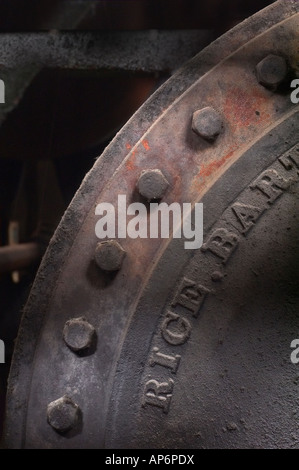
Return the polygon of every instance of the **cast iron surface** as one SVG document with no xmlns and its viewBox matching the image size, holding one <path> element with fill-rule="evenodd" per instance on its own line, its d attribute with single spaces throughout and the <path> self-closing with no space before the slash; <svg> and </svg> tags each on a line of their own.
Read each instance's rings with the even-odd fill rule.
<svg viewBox="0 0 299 470">
<path fill-rule="evenodd" d="M 298 447 L 297 408 L 297 372 L 290 360 L 290 342 L 296 337 L 298 328 L 298 119 L 297 108 L 290 101 L 290 80 L 297 76 L 299 5 L 297 1 L 279 1 L 228 33 L 203 51 L 177 73 L 150 98 L 115 138 L 86 177 L 54 236 L 40 268 L 25 311 L 15 351 L 8 391 L 6 433 L 7 447 L 45 448 L 216 447 Z M 98 241 L 95 235 L 95 206 L 100 202 L 117 203 L 118 194 L 126 194 L 128 203 L 143 201 L 136 188 L 141 172 L 159 168 L 170 185 L 161 199 L 165 202 L 204 202 L 204 246 L 198 250 L 184 250 L 183 240 L 137 239 L 118 240 L 126 254 L 118 272 L 103 272 L 93 258 Z M 63 337 L 66 321 L 82 317 L 97 333 L 92 347 L 78 354 L 67 345 Z M 265 71 L 261 81 L 259 63 L 269 56 L 280 57 L 287 65 L 287 72 L 273 81 Z M 208 128 L 193 119 L 194 112 L 212 107 Z M 274 69 L 269 75 L 281 74 Z"/>
</svg>

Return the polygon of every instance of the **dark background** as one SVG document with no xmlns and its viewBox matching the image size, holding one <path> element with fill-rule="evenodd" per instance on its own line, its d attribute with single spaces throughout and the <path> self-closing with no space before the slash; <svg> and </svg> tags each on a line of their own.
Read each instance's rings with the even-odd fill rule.
<svg viewBox="0 0 299 470">
<path fill-rule="evenodd" d="M 96 30 L 130 30 L 155 28 L 160 29 L 203 29 L 207 28 L 222 32 L 228 29 L 233 24 L 274 2 L 267 0 L 140 0 L 68 0 L 64 1 L 54 0 L 1 0 L 0 5 L 0 31 L 36 31 L 57 28 L 57 21 L 55 16 L 62 5 L 66 12 L 65 17 L 65 29 Z M 72 12 L 81 4 L 91 4 L 93 9 L 79 23 L 75 28 L 70 25 Z"/>
</svg>

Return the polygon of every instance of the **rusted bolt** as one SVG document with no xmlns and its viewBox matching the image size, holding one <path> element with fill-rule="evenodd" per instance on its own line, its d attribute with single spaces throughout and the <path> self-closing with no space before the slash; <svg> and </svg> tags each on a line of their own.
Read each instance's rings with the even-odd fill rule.
<svg viewBox="0 0 299 470">
<path fill-rule="evenodd" d="M 89 323 L 88 323 L 84 317 L 79 317 L 67 321 L 64 327 L 63 334 L 64 341 L 71 350 L 76 352 L 85 350 L 91 346 L 93 339 L 95 335 L 95 330 L 93 326 Z"/>
<path fill-rule="evenodd" d="M 169 184 L 167 180 L 160 169 L 152 169 L 150 170 L 146 170 L 142 171 L 140 175 L 137 183 L 137 187 L 140 194 L 149 201 L 154 200 L 161 199 L 163 195 L 164 195 Z"/>
<path fill-rule="evenodd" d="M 273 90 L 276 90 L 281 83 L 286 79 L 288 71 L 286 60 L 282 57 L 274 54 L 270 54 L 263 59 L 256 67 L 256 71 L 258 82 L 264 86 Z"/>
<path fill-rule="evenodd" d="M 201 109 L 194 112 L 192 120 L 192 129 L 194 132 L 205 140 L 211 142 L 215 141 L 222 129 L 223 125 L 222 117 L 220 115 L 214 108 L 210 107 L 206 107 Z"/>
<path fill-rule="evenodd" d="M 71 399 L 66 395 L 50 403 L 47 408 L 47 418 L 48 422 L 51 426 L 55 430 L 60 433 L 65 433 L 70 430 L 75 428 L 79 420 L 80 407 Z"/>
<path fill-rule="evenodd" d="M 126 253 L 125 251 L 116 240 L 110 240 L 106 241 L 103 241 L 98 244 L 96 248 L 95 255 L 95 260 L 97 264 L 102 270 L 107 271 L 117 271 L 120 269 Z"/>
</svg>

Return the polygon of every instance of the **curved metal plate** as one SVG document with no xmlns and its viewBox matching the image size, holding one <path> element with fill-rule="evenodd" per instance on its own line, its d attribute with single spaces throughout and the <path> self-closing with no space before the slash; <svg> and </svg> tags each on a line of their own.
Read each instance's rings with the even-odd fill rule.
<svg viewBox="0 0 299 470">
<path fill-rule="evenodd" d="M 294 366 L 289 359 L 289 344 L 296 332 L 298 291 L 296 262 L 298 198 L 297 112 L 290 100 L 289 81 L 296 74 L 299 13 L 298 1 L 278 2 L 232 30 L 207 48 L 184 67 L 148 100 L 115 138 L 83 182 L 51 242 L 32 290 L 21 326 L 9 383 L 6 435 L 9 447 L 43 448 L 160 447 L 230 447 L 293 446 L 298 442 L 295 418 L 291 411 L 296 403 L 293 380 Z M 163 202 L 204 202 L 204 249 L 183 250 L 183 239 L 126 239 L 120 241 L 127 254 L 120 271 L 113 275 L 102 272 L 95 263 L 95 205 L 101 202 L 117 203 L 118 194 L 126 194 L 128 203 L 142 200 L 135 189 L 141 171 L 160 168 L 170 184 Z M 98 343 L 89 353 L 80 356 L 68 348 L 63 340 L 64 325 L 69 319 L 83 316 L 96 329 Z M 59 434 L 47 423 L 47 405 L 66 394 L 81 408 L 80 422 L 66 434 Z M 268 89 L 258 81 L 255 68 L 269 55 L 282 57 L 288 64 L 287 88 Z M 214 142 L 202 139 L 192 129 L 192 114 L 203 107 L 212 107 L 222 116 L 223 128 Z M 179 338 L 174 345 L 173 335 Z"/>
</svg>

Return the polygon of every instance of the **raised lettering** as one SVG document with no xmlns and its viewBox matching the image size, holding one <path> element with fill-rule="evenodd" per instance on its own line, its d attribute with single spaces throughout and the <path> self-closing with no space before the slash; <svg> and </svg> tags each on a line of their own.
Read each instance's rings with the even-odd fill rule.
<svg viewBox="0 0 299 470">
<path fill-rule="evenodd" d="M 191 326 L 187 319 L 170 311 L 168 311 L 161 328 L 161 333 L 163 337 L 169 344 L 177 346 L 177 345 L 181 345 L 185 343 L 189 337 L 191 332 Z"/>
<path fill-rule="evenodd" d="M 152 380 L 148 381 L 145 385 L 143 398 L 142 405 L 144 407 L 147 405 L 158 407 L 162 409 L 164 413 L 168 414 L 170 405 L 174 383 L 172 379 L 169 379 L 169 381 L 160 383 L 156 380 Z"/>
<path fill-rule="evenodd" d="M 257 189 L 263 193 L 268 199 L 267 203 L 271 204 L 276 201 L 276 200 L 290 185 L 293 181 L 293 177 L 287 180 L 280 176 L 276 170 L 272 169 L 268 169 L 261 174 L 250 187 L 252 189 Z"/>
<path fill-rule="evenodd" d="M 205 287 L 190 280 L 186 278 L 183 278 L 179 290 L 176 294 L 172 302 L 172 306 L 175 307 L 179 304 L 192 312 L 194 317 L 197 317 L 205 298 L 210 291 Z"/>
<path fill-rule="evenodd" d="M 264 210 L 254 206 L 238 203 L 236 203 L 231 206 L 232 213 L 233 213 L 235 217 L 235 222 L 236 223 L 232 222 L 233 225 L 240 233 L 245 234 L 253 227 L 260 216 Z"/>
<path fill-rule="evenodd" d="M 278 160 L 284 167 L 285 169 L 289 171 L 294 169 L 296 167 L 298 170 L 299 166 L 299 149 L 296 148 L 297 152 L 293 150 L 293 152 L 288 154 L 286 154 L 280 157 Z"/>
<path fill-rule="evenodd" d="M 201 248 L 204 252 L 209 250 L 215 255 L 222 259 L 224 265 L 228 260 L 238 245 L 239 241 L 239 237 L 233 232 L 228 231 L 228 230 L 223 228 L 219 228 L 214 231 L 205 244 Z"/>
<path fill-rule="evenodd" d="M 172 373 L 176 373 L 178 369 L 181 357 L 180 355 L 168 355 L 161 353 L 157 347 L 154 347 L 152 351 L 152 355 L 150 357 L 149 361 L 149 365 L 153 367 L 157 365 L 170 369 Z"/>
</svg>

